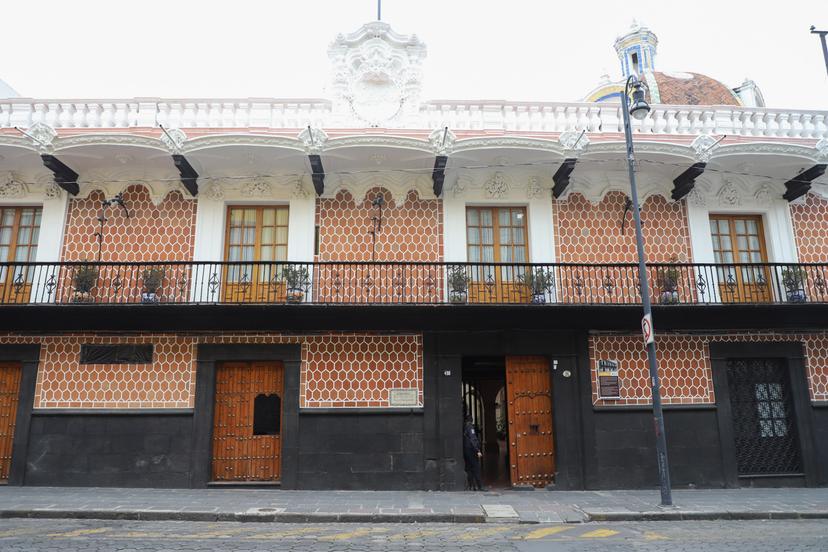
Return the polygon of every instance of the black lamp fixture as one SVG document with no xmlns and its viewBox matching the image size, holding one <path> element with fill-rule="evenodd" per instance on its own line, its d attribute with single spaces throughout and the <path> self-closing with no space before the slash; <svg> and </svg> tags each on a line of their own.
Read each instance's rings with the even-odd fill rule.
<svg viewBox="0 0 828 552">
<path fill-rule="evenodd" d="M 375 260 L 376 246 L 376 241 L 377 235 L 382 231 L 382 209 L 385 203 L 385 200 L 382 193 L 379 191 L 371 203 L 372 207 L 376 208 L 377 212 L 371 219 L 371 230 L 368 230 L 372 237 L 372 261 Z"/>
<path fill-rule="evenodd" d="M 646 86 L 641 80 L 636 77 L 634 77 L 631 82 L 628 80 L 627 90 L 627 94 L 632 96 L 629 112 L 632 117 L 637 120 L 642 120 L 647 117 L 651 109 L 649 104 L 646 100 L 645 95 L 645 90 Z"/>
<path fill-rule="evenodd" d="M 102 249 L 104 237 L 104 230 L 106 222 L 108 221 L 107 212 L 109 208 L 114 205 L 118 205 L 122 208 L 127 219 L 130 219 L 130 214 L 127 208 L 123 197 L 123 193 L 118 193 L 111 199 L 105 199 L 101 201 L 101 209 L 97 219 L 100 225 L 99 231 L 94 234 L 98 241 L 98 262 L 101 262 L 102 256 Z"/>
</svg>

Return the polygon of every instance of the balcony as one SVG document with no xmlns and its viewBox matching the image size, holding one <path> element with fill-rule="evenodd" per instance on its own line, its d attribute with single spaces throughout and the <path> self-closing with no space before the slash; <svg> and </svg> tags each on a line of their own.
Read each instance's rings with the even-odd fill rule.
<svg viewBox="0 0 828 552">
<path fill-rule="evenodd" d="M 0 263 L 0 305 L 73 305 L 77 306 L 158 305 L 288 305 L 297 309 L 305 305 L 452 305 L 458 307 L 510 305 L 537 309 L 571 305 L 593 306 L 634 305 L 641 303 L 637 264 L 510 264 L 414 262 L 327 262 L 305 263 L 283 262 L 165 262 L 161 263 L 67 262 L 63 263 Z M 653 304 L 666 307 L 730 305 L 828 304 L 828 264 L 672 264 L 648 264 L 648 277 Z"/>
</svg>

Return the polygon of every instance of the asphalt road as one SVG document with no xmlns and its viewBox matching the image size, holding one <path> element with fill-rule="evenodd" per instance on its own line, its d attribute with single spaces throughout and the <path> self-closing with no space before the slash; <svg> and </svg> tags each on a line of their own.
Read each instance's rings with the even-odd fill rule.
<svg viewBox="0 0 828 552">
<path fill-rule="evenodd" d="M 762 552 L 828 551 L 828 524 L 823 520 L 784 521 L 656 522 L 549 525 L 485 524 L 303 524 L 106 521 L 84 520 L 0 519 L 0 552 L 51 551 L 59 552 L 94 551 L 243 551 L 432 551 L 449 552 L 462 549 L 539 552 L 576 551 L 621 551 L 722 552 L 739 551 Z"/>
</svg>

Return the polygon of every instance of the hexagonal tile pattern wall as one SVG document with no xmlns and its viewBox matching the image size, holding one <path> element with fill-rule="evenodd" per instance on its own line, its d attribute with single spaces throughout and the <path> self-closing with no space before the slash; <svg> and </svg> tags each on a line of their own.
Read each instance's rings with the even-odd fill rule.
<svg viewBox="0 0 828 552">
<path fill-rule="evenodd" d="M 372 261 L 372 218 L 379 212 L 371 203 L 378 196 L 382 196 L 385 203 L 382 209 L 382 228 L 376 237 L 376 261 L 440 261 L 442 257 L 442 212 L 439 199 L 421 199 L 414 190 L 409 193 L 404 203 L 399 206 L 385 188 L 374 188 L 367 193 L 364 200 L 357 202 L 348 191 L 341 191 L 333 198 L 321 198 L 317 200 L 317 223 L 319 227 L 319 248 L 318 261 Z"/>
<path fill-rule="evenodd" d="M 609 192 L 599 204 L 593 205 L 580 193 L 573 193 L 566 200 L 553 202 L 555 226 L 555 238 L 556 256 L 558 262 L 577 263 L 624 263 L 637 262 L 635 234 L 631 210 L 626 213 L 625 232 L 621 233 L 622 217 L 627 196 L 620 192 Z M 643 203 L 641 211 L 642 227 L 649 262 L 669 262 L 675 259 L 684 262 L 693 262 L 685 202 L 669 202 L 661 196 L 651 196 Z"/>
<path fill-rule="evenodd" d="M 300 400 L 303 407 L 389 407 L 389 389 L 417 389 L 417 406 L 423 406 L 422 389 L 423 372 L 422 363 L 422 336 L 401 335 L 397 336 L 331 336 L 308 338 L 303 349 L 303 368 L 300 381 Z"/>
<path fill-rule="evenodd" d="M 790 206 L 799 262 L 808 263 L 823 263 L 828 262 L 828 200 L 810 193 L 806 195 L 803 203 L 795 203 Z"/>
<path fill-rule="evenodd" d="M 34 407 L 39 408 L 193 408 L 196 371 L 196 348 L 199 343 L 222 344 L 265 344 L 302 343 L 302 359 L 300 377 L 300 407 L 389 407 L 389 388 L 416 389 L 418 406 L 423 404 L 422 336 L 418 335 L 365 335 L 337 334 L 306 336 L 261 334 L 220 335 L 206 336 L 144 335 L 128 337 L 107 337 L 81 334 L 68 336 L 0 336 L 0 344 L 37 343 L 42 344 Z M 80 365 L 79 361 L 81 344 L 154 344 L 154 362 L 147 364 Z"/>
<path fill-rule="evenodd" d="M 192 260 L 196 213 L 196 201 L 184 199 L 180 192 L 170 192 L 157 207 L 152 203 L 148 190 L 142 185 L 131 185 L 124 191 L 124 200 L 130 214 L 128 219 L 119 206 L 113 206 L 108 209 L 108 221 L 104 228 L 104 237 L 101 260 L 106 261 L 153 261 Z M 98 221 L 101 200 L 106 199 L 102 191 L 94 191 L 86 198 L 70 199 L 66 220 L 62 261 L 97 260 L 98 242 L 95 233 L 101 229 Z"/>
<path fill-rule="evenodd" d="M 817 401 L 828 400 L 828 334 L 736 334 L 723 335 L 685 335 L 663 334 L 657 336 L 657 344 L 662 401 L 666 404 L 715 404 L 709 348 L 710 342 L 735 342 L 802 341 L 805 346 L 807 368 L 811 398 Z M 651 398 L 646 350 L 640 336 L 595 335 L 590 337 L 589 342 L 593 404 L 610 405 L 635 405 L 650 404 Z M 619 360 L 620 399 L 601 399 L 598 394 L 598 381 L 596 366 L 598 360 Z"/>
</svg>

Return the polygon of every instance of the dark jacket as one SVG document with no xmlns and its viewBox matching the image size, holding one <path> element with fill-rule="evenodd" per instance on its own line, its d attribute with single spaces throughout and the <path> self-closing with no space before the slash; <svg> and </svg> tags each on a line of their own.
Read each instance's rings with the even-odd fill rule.
<svg viewBox="0 0 828 552">
<path fill-rule="evenodd" d="M 467 460 L 477 457 L 477 453 L 481 451 L 481 444 L 477 432 L 472 423 L 466 423 L 464 427 L 463 440 L 463 448 L 464 458 Z"/>
</svg>

